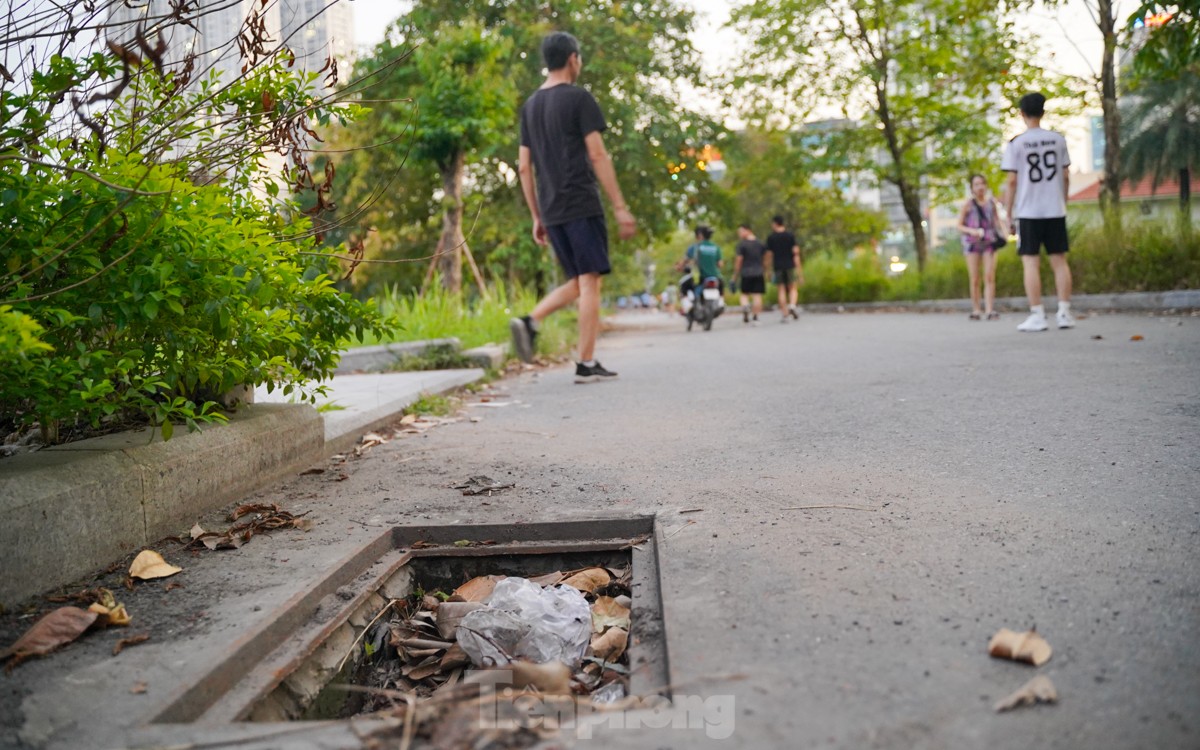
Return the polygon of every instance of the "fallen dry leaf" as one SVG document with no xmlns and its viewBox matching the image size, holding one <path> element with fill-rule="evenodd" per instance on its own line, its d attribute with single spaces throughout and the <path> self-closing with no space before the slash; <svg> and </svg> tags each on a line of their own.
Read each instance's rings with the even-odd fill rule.
<svg viewBox="0 0 1200 750">
<path fill-rule="evenodd" d="M 411 425 L 419 419 L 418 414 L 410 413 L 403 416 L 400 421 L 400 425 Z"/>
<path fill-rule="evenodd" d="M 482 603 L 474 601 L 464 601 L 460 602 L 449 601 L 439 604 L 436 610 L 436 622 L 438 631 L 442 638 L 453 639 L 459 623 L 465 615 L 484 606 Z"/>
<path fill-rule="evenodd" d="M 134 560 L 129 569 L 129 575 L 134 578 L 146 580 L 168 577 L 181 572 L 182 568 L 167 563 L 158 552 L 151 550 L 143 550 Z"/>
<path fill-rule="evenodd" d="M 490 575 L 475 577 L 454 590 L 451 598 L 457 601 L 466 602 L 482 602 L 492 594 L 496 584 L 507 576 Z"/>
<path fill-rule="evenodd" d="M 300 476 L 316 475 L 324 473 L 326 469 L 318 467 L 314 467 L 305 470 L 300 473 Z"/>
<path fill-rule="evenodd" d="M 599 596 L 591 607 L 592 611 L 593 632 L 599 634 L 610 628 L 622 628 L 627 630 L 630 626 L 630 609 L 617 602 L 614 598 L 607 596 Z"/>
<path fill-rule="evenodd" d="M 127 646 L 136 645 L 147 641 L 151 638 L 149 633 L 143 633 L 118 640 L 114 646 L 111 654 L 115 657 Z"/>
<path fill-rule="evenodd" d="M 560 570 L 555 572 L 531 578 L 528 580 L 544 588 L 548 586 L 556 585 L 564 580 L 565 576 Z"/>
<path fill-rule="evenodd" d="M 130 694 L 143 694 L 147 692 L 148 687 L 147 683 L 143 682 L 136 682 L 130 689 Z"/>
<path fill-rule="evenodd" d="M 98 618 L 96 613 L 71 606 L 57 608 L 40 619 L 13 644 L 0 652 L 0 659 L 10 659 L 5 670 L 10 671 L 21 662 L 33 656 L 43 656 L 62 646 L 72 642 L 85 632 Z"/>
<path fill-rule="evenodd" d="M 1131 342 L 1132 341 L 1143 341 L 1144 339 L 1143 335 L 1135 334 L 1130 337 Z"/>
<path fill-rule="evenodd" d="M 89 607 L 88 611 L 96 614 L 97 616 L 95 623 L 98 627 L 119 626 L 125 626 L 129 625 L 131 621 L 131 617 L 126 610 L 124 604 L 115 604 L 112 606 L 105 606 L 104 604 L 94 603 Z"/>
<path fill-rule="evenodd" d="M 1052 650 L 1049 644 L 1034 630 L 1019 633 L 1003 628 L 993 636 L 988 645 L 988 652 L 991 657 L 1004 658 L 1040 666 L 1045 663 L 1051 658 Z"/>
<path fill-rule="evenodd" d="M 1038 675 L 1029 681 L 1019 689 L 995 704 L 994 709 L 998 712 L 1004 712 L 1021 706 L 1039 703 L 1056 703 L 1058 699 L 1057 691 L 1049 678 L 1043 675 Z"/>
<path fill-rule="evenodd" d="M 276 504 L 249 503 L 238 507 L 230 513 L 228 517 L 230 521 L 236 521 L 242 517 L 253 513 L 262 514 L 274 514 L 280 512 L 280 507 Z"/>
<path fill-rule="evenodd" d="M 626 630 L 619 627 L 613 627 L 607 629 L 603 634 L 595 635 L 591 640 L 591 648 L 594 656 L 606 662 L 616 661 L 624 652 L 628 643 L 628 634 Z"/>
<path fill-rule="evenodd" d="M 202 536 L 206 533 L 204 529 L 197 523 L 191 528 L 190 533 L 191 540 L 194 540 Z"/>
<path fill-rule="evenodd" d="M 477 670 L 464 677 L 463 684 L 479 683 L 498 688 L 508 684 L 515 688 L 533 687 L 545 694 L 570 694 L 571 668 L 558 660 L 540 664 L 522 661 L 515 661 L 501 667 Z M 508 672 L 510 683 L 502 679 L 504 672 Z"/>
<path fill-rule="evenodd" d="M 169 582 L 164 587 L 164 592 L 169 592 L 176 589 L 185 587 L 182 583 L 174 582 Z"/>
<path fill-rule="evenodd" d="M 440 666 L 442 670 L 449 670 L 470 665 L 470 658 L 462 647 L 456 643 L 448 649 L 441 658 Z"/>
<path fill-rule="evenodd" d="M 561 582 L 565 585 L 571 586 L 583 592 L 592 593 L 599 588 L 608 584 L 611 580 L 611 575 L 603 568 L 596 567 L 586 569 L 574 574 Z"/>
</svg>

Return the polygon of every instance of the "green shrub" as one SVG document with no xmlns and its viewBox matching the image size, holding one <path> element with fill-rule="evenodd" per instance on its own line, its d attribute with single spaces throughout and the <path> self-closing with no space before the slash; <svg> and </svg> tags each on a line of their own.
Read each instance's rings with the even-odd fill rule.
<svg viewBox="0 0 1200 750">
<path fill-rule="evenodd" d="M 1072 227 L 1070 259 L 1075 292 L 1094 294 L 1200 288 L 1200 234 L 1181 235 L 1172 227 L 1143 226 L 1127 230 L 1120 242 L 1114 241 L 1099 227 Z M 924 273 L 917 273 L 914 264 L 897 276 L 885 276 L 877 257 L 869 255 L 847 258 L 818 255 L 805 263 L 806 285 L 799 290 L 802 303 L 832 303 L 964 298 L 969 296 L 967 266 L 961 254 L 950 250 L 930 255 Z M 1024 296 L 1023 267 L 1013 243 L 997 253 L 996 290 L 997 297 Z M 1051 291 L 1055 286 L 1048 262 L 1041 261 L 1043 288 Z M 768 299 L 774 299 L 774 290 L 768 290 Z"/>
<path fill-rule="evenodd" d="M 170 439 L 173 420 L 189 424 L 223 419 L 215 399 L 235 386 L 265 384 L 312 399 L 321 389 L 308 384 L 332 374 L 345 338 L 383 331 L 383 317 L 373 308 L 337 291 L 331 276 L 338 267 L 328 256 L 309 252 L 312 222 L 285 199 L 263 165 L 262 146 L 271 131 L 331 113 L 308 112 L 310 77 L 290 71 L 282 59 L 258 66 L 237 82 L 219 88 L 214 77 L 193 94 L 175 90 L 171 74 L 159 78 L 148 65 L 139 71 L 137 97 L 108 112 L 104 138 L 56 137 L 39 118 L 50 102 L 89 82 L 115 77 L 115 60 L 100 54 L 78 61 L 55 56 L 46 73 L 34 75 L 26 94 L 0 94 L 0 227 L 5 228 L 4 267 L 0 272 L 0 356 L 6 367 L 0 383 L 0 421 L 13 425 L 39 423 L 46 439 L 57 443 L 77 426 L 151 421 Z M 210 156 L 191 160 L 167 149 L 191 146 L 203 154 L 208 143 Z M 216 118 L 228 123 L 220 131 L 205 126 Z M 349 118 L 353 110 L 333 108 L 331 114 Z"/>
</svg>

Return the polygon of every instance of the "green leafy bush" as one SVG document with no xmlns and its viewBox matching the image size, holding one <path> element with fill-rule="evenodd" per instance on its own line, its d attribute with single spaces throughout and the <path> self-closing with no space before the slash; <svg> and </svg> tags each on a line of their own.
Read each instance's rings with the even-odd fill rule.
<svg viewBox="0 0 1200 750">
<path fill-rule="evenodd" d="M 1076 294 L 1094 294 L 1200 288 L 1200 234 L 1180 234 L 1170 227 L 1147 226 L 1127 230 L 1120 241 L 1115 241 L 1100 227 L 1072 227 L 1069 258 Z M 915 273 L 915 267 L 897 276 L 886 276 L 880 259 L 868 254 L 849 258 L 821 254 L 805 262 L 806 284 L 799 290 L 802 303 L 833 303 L 967 298 L 968 294 L 968 274 L 962 254 L 949 250 L 930 255 L 924 274 Z M 997 254 L 996 293 L 998 297 L 1024 296 L 1023 267 L 1012 243 Z M 1044 290 L 1055 288 L 1049 264 L 1043 260 L 1041 266 Z"/>
<path fill-rule="evenodd" d="M 189 424 L 223 419 L 215 399 L 235 386 L 264 384 L 311 398 L 322 389 L 311 383 L 332 374 L 343 340 L 385 330 L 379 311 L 335 289 L 336 261 L 312 250 L 312 221 L 279 194 L 306 184 L 295 165 L 272 178 L 263 153 L 267 143 L 299 145 L 312 120 L 347 119 L 357 114 L 351 107 L 314 107 L 309 90 L 312 76 L 291 71 L 282 58 L 261 64 L 229 85 L 210 77 L 196 90 L 179 90 L 173 75 L 157 76 L 148 64 L 139 70 L 137 91 L 93 120 L 95 137 L 55 133 L 44 115 L 66 92 L 117 77 L 117 62 L 99 54 L 78 61 L 55 56 L 47 74 L 33 74 L 26 93 L 0 93 L 0 225 L 4 230 L 4 267 L 0 269 L 0 355 L 6 374 L 0 381 L 0 420 L 11 425 L 38 423 L 50 443 L 68 438 L 76 427 L 150 421 L 169 439 L 173 420 Z"/>
</svg>

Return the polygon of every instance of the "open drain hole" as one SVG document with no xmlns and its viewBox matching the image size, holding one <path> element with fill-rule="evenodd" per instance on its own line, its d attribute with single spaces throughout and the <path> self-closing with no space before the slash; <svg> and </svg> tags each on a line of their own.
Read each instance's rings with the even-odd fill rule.
<svg viewBox="0 0 1200 750">
<path fill-rule="evenodd" d="M 433 591 L 448 595 L 465 582 L 487 576 L 533 579 L 550 574 L 600 569 L 611 579 L 587 595 L 589 611 L 599 596 L 628 605 L 626 651 L 614 662 L 586 658 L 572 674 L 572 691 L 585 694 L 610 683 L 620 683 L 622 694 L 645 696 L 657 693 L 667 698 L 668 672 L 658 572 L 657 532 L 653 517 L 544 524 L 399 528 L 368 546 L 314 590 L 299 598 L 278 619 L 294 622 L 286 637 L 277 626 L 272 649 L 236 679 L 232 687 L 213 695 L 232 676 L 229 664 L 216 666 L 212 686 L 202 685 L 161 714 L 157 721 L 270 722 L 343 719 L 396 704 L 377 691 L 346 689 L 347 684 L 371 688 L 384 686 L 419 696 L 462 688 L 475 664 L 457 671 L 440 669 L 450 639 L 436 629 L 436 619 L 420 633 L 407 632 L 413 617 L 432 604 Z M 380 648 L 381 638 L 408 643 Z M 618 697 L 610 686 L 607 698 Z"/>
</svg>

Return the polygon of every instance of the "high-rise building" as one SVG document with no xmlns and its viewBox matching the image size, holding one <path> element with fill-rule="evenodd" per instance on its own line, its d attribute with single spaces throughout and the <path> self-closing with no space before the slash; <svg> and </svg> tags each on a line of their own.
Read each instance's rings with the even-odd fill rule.
<svg viewBox="0 0 1200 750">
<path fill-rule="evenodd" d="M 349 64 L 354 48 L 353 6 L 346 0 L 284 0 L 280 8 L 283 38 L 296 55 L 297 64 L 308 70 L 319 70 L 330 56 L 338 61 L 340 75 L 344 77 L 349 71 Z"/>
</svg>

